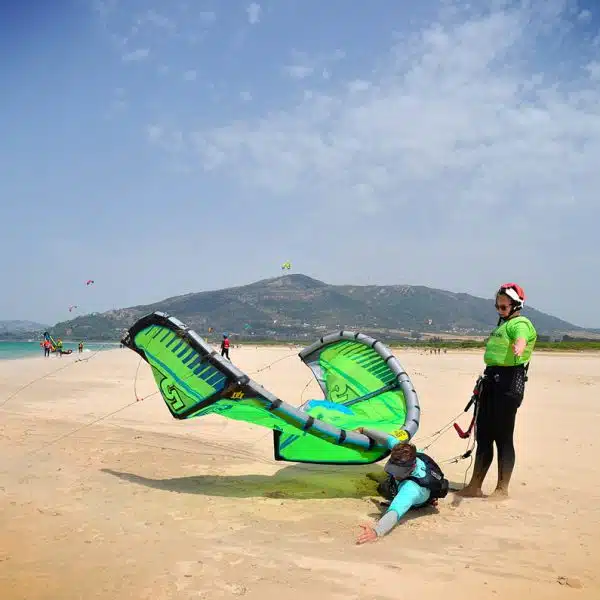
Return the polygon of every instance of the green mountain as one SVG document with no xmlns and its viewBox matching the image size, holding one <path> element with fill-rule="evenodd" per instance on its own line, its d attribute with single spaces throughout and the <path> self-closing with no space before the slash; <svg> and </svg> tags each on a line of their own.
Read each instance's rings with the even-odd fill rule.
<svg viewBox="0 0 600 600">
<path fill-rule="evenodd" d="M 168 298 L 156 303 L 82 316 L 55 325 L 52 330 L 54 336 L 92 340 L 117 340 L 123 331 L 145 314 L 159 310 L 177 317 L 202 335 L 207 336 L 211 327 L 216 336 L 224 332 L 244 337 L 286 339 L 315 337 L 326 331 L 344 328 L 383 334 L 389 339 L 408 337 L 411 332 L 434 333 L 448 332 L 457 335 L 486 335 L 497 319 L 492 300 L 421 286 L 398 285 L 392 286 L 378 286 L 330 285 L 301 274 L 291 274 L 237 287 L 189 294 Z M 528 307 L 523 312 L 533 320 L 540 334 L 554 335 L 585 330 L 560 319 Z"/>
<path fill-rule="evenodd" d="M 4 340 L 14 340 L 27 339 L 37 337 L 39 333 L 47 329 L 48 326 L 37 322 L 25 320 L 0 320 L 0 338 Z"/>
</svg>

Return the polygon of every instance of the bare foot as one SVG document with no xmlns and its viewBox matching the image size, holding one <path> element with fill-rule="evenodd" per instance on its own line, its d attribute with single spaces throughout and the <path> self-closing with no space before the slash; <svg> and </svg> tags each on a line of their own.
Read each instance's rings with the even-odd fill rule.
<svg viewBox="0 0 600 600">
<path fill-rule="evenodd" d="M 507 499 L 509 498 L 508 491 L 507 489 L 503 488 L 496 488 L 490 497 L 497 500 L 502 500 Z"/>
<path fill-rule="evenodd" d="M 481 498 L 485 497 L 481 489 L 467 486 L 462 489 L 456 492 L 456 495 L 463 497 L 468 497 Z"/>
</svg>

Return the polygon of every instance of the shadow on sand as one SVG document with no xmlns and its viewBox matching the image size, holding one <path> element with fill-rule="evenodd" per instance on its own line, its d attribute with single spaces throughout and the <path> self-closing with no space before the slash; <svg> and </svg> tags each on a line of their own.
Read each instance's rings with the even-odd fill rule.
<svg viewBox="0 0 600 600">
<path fill-rule="evenodd" d="M 371 464 L 368 469 L 363 466 L 314 470 L 308 465 L 293 465 L 283 468 L 273 475 L 201 475 L 164 479 L 155 479 L 135 474 L 105 468 L 101 471 L 132 483 L 156 489 L 179 493 L 239 498 L 258 497 L 296 499 L 353 498 L 362 498 L 377 495 L 376 482 L 366 476 L 368 472 L 374 470 Z"/>
</svg>

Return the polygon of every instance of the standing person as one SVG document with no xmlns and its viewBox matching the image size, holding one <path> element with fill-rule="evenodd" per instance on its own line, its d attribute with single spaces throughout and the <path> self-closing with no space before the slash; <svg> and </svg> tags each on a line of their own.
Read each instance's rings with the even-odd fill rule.
<svg viewBox="0 0 600 600">
<path fill-rule="evenodd" d="M 457 494 L 468 497 L 483 497 L 482 485 L 493 459 L 494 443 L 497 449 L 498 471 L 498 480 L 493 496 L 506 497 L 515 462 L 515 452 L 513 438 L 516 415 L 524 397 L 528 366 L 537 338 L 537 333 L 531 321 L 520 314 L 526 297 L 523 289 L 515 283 L 506 283 L 501 286 L 496 294 L 495 306 L 499 316 L 497 325 L 488 338 L 484 355 L 485 369 L 478 401 L 476 421 L 476 438 L 477 446 L 474 469 L 471 482 Z"/>
<path fill-rule="evenodd" d="M 51 349 L 51 344 L 49 340 L 47 339 L 45 339 L 43 343 L 44 352 L 44 356 L 49 358 Z"/>
<path fill-rule="evenodd" d="M 223 334 L 223 339 L 221 343 L 221 356 L 225 356 L 229 361 L 229 355 L 230 341 L 226 333 Z"/>
</svg>

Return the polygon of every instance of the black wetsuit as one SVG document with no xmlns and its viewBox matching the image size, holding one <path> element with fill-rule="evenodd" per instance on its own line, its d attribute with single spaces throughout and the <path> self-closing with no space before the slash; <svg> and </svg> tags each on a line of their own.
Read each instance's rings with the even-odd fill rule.
<svg viewBox="0 0 600 600">
<path fill-rule="evenodd" d="M 503 480 L 511 475 L 515 462 L 515 452 L 513 438 L 516 416 L 518 410 L 521 405 L 524 395 L 526 376 L 526 370 L 523 365 L 506 367 L 487 367 L 480 394 L 476 424 L 476 431 L 477 449 L 476 454 L 478 465 L 484 473 L 488 470 L 493 459 L 493 446 L 496 445 L 498 454 L 499 479 Z"/>
</svg>

